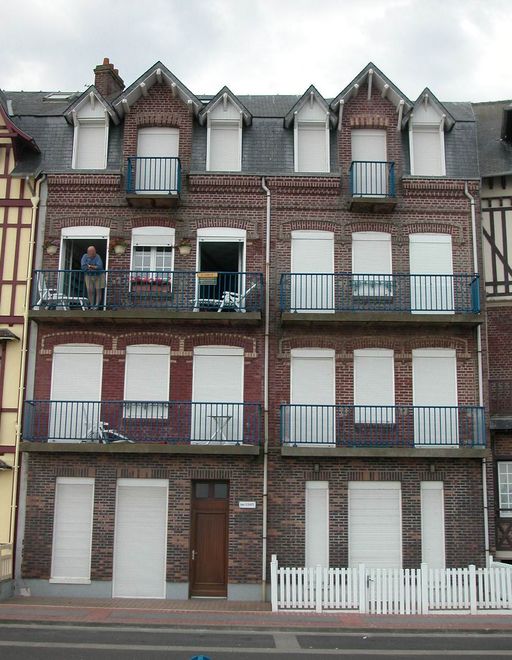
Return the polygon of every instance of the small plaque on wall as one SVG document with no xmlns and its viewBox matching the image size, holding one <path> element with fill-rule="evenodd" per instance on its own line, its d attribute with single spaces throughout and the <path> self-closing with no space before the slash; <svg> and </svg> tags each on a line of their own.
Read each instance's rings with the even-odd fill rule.
<svg viewBox="0 0 512 660">
<path fill-rule="evenodd" d="M 239 508 L 242 509 L 255 509 L 256 507 L 256 502 L 254 501 L 239 501 Z"/>
</svg>

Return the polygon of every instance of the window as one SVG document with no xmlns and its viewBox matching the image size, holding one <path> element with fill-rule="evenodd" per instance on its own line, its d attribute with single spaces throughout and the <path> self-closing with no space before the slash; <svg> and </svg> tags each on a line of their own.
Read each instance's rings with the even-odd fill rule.
<svg viewBox="0 0 512 660">
<path fill-rule="evenodd" d="M 329 567 L 329 482 L 311 481 L 306 482 L 305 503 L 305 567 L 315 567 L 319 565 L 323 567 Z"/>
<path fill-rule="evenodd" d="M 292 232 L 291 257 L 291 311 L 323 313 L 331 313 L 335 311 L 334 290 L 334 233 L 325 231 L 296 230 Z"/>
<path fill-rule="evenodd" d="M 353 296 L 392 296 L 392 268 L 391 235 L 383 232 L 353 232 L 352 237 L 352 250 Z"/>
<path fill-rule="evenodd" d="M 295 171 L 300 172 L 327 172 L 330 170 L 329 163 L 329 130 L 325 120 L 321 122 L 298 122 L 295 131 Z"/>
<path fill-rule="evenodd" d="M 51 576 L 50 582 L 81 584 L 90 583 L 91 552 L 94 496 L 94 478 L 74 478 L 58 477 L 56 483 L 52 556 Z"/>
<path fill-rule="evenodd" d="M 354 351 L 354 388 L 355 422 L 362 424 L 391 424 L 395 422 L 394 367 L 394 354 L 392 349 L 359 349 Z"/>
<path fill-rule="evenodd" d="M 413 124 L 410 133 L 411 169 L 411 174 L 422 176 L 442 176 L 446 174 L 445 167 L 444 140 L 444 132 L 440 126 L 418 125 Z"/>
<path fill-rule="evenodd" d="M 107 165 L 108 121 L 105 119 L 78 119 L 75 125 L 74 136 L 73 159 L 72 167 L 75 169 L 98 170 L 105 169 Z"/>
<path fill-rule="evenodd" d="M 146 345 L 137 345 L 127 346 L 126 351 L 125 374 L 125 389 L 124 400 L 130 402 L 124 405 L 124 418 L 164 419 L 168 417 L 168 404 L 161 404 L 157 402 L 167 402 L 169 398 L 170 354 L 170 348 L 166 346 Z"/>
<path fill-rule="evenodd" d="M 444 499 L 443 482 L 437 481 L 422 481 L 420 486 L 421 498 L 422 554 L 422 562 L 427 563 L 430 568 L 445 568 L 445 544 L 444 531 L 445 527 L 444 514 Z"/>
<path fill-rule="evenodd" d="M 414 234 L 409 236 L 409 245 L 411 284 L 411 313 L 440 313 L 449 314 L 454 312 L 454 287 L 452 249 L 452 237 L 447 234 Z"/>
<path fill-rule="evenodd" d="M 211 171 L 240 171 L 242 162 L 242 115 L 239 108 L 226 97 L 217 102 L 209 111 L 207 117 L 207 155 L 206 170 Z"/>
<path fill-rule="evenodd" d="M 132 234 L 132 258 L 131 271 L 140 271 L 140 275 L 132 274 L 132 284 L 141 283 L 168 283 L 171 278 L 167 275 L 173 270 L 174 262 L 174 240 L 175 234 L 174 229 L 162 227 L 145 227 L 133 229 Z"/>
<path fill-rule="evenodd" d="M 138 194 L 167 193 L 174 192 L 178 189 L 179 171 L 179 129 L 166 127 L 139 128 L 137 136 L 137 158 L 135 172 L 135 189 Z"/>
<path fill-rule="evenodd" d="M 386 131 L 375 129 L 354 129 L 351 133 L 352 164 L 351 169 L 351 191 L 353 196 L 385 196 L 388 191 L 388 171 L 387 158 Z"/>
<path fill-rule="evenodd" d="M 498 473 L 499 507 L 501 517 L 512 517 L 512 461 L 500 461 L 497 463 Z"/>
</svg>

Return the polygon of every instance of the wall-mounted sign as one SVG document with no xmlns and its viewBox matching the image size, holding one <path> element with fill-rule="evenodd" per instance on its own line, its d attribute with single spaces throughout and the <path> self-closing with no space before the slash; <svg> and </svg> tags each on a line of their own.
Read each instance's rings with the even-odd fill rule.
<svg viewBox="0 0 512 660">
<path fill-rule="evenodd" d="M 255 509 L 256 507 L 256 502 L 254 501 L 239 501 L 239 508 L 242 509 Z"/>
</svg>

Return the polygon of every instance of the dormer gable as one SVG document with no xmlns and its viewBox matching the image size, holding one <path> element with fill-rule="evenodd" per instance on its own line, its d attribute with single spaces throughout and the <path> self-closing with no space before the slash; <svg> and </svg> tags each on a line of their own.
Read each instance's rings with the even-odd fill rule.
<svg viewBox="0 0 512 660">
<path fill-rule="evenodd" d="M 452 116 L 428 88 L 425 88 L 416 101 L 409 115 L 405 118 L 404 123 L 408 123 L 409 129 L 410 173 L 415 176 L 446 176 L 445 149 L 445 132 L 450 130 L 456 122 Z"/>
<path fill-rule="evenodd" d="M 431 91 L 427 86 L 420 94 L 414 104 L 409 115 L 404 118 L 404 126 L 408 121 L 415 125 L 442 125 L 443 130 L 448 131 L 454 126 L 455 120 L 445 107 Z"/>
<path fill-rule="evenodd" d="M 110 104 L 92 84 L 87 90 L 71 103 L 64 114 L 67 121 L 74 125 L 77 119 L 82 120 L 86 119 L 97 120 L 104 119 L 108 116 L 116 125 L 119 124 L 119 117 Z"/>
<path fill-rule="evenodd" d="M 224 120 L 232 121 L 241 118 L 244 124 L 248 127 L 252 122 L 252 115 L 239 99 L 231 92 L 227 86 L 224 86 L 208 103 L 199 113 L 198 117 L 200 124 L 206 123 L 209 118 L 217 120 Z"/>
<path fill-rule="evenodd" d="M 130 108 L 142 97 L 147 96 L 150 89 L 156 84 L 165 84 L 171 89 L 173 96 L 181 99 L 189 108 L 191 113 L 197 116 L 200 111 L 203 107 L 203 103 L 168 69 L 159 60 L 115 99 L 112 105 L 121 118 L 130 111 Z"/>
<path fill-rule="evenodd" d="M 286 115 L 284 119 L 284 124 L 287 129 L 294 124 L 295 120 L 304 121 L 325 121 L 334 122 L 334 118 L 331 114 L 328 103 L 312 84 L 298 100 Z"/>
</svg>

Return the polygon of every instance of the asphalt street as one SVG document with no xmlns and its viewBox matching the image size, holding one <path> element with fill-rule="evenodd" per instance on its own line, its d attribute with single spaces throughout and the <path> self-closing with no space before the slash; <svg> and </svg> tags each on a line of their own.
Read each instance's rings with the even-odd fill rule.
<svg viewBox="0 0 512 660">
<path fill-rule="evenodd" d="M 316 660 L 323 657 L 339 657 L 373 659 L 386 657 L 403 659 L 432 658 L 467 658 L 482 660 L 490 658 L 512 658 L 512 633 L 491 632 L 485 633 L 460 632 L 416 633 L 376 632 L 314 632 L 310 629 L 289 631 L 243 630 L 204 630 L 130 626 L 122 626 L 4 623 L 0 625 L 0 659 L 5 660 L 102 660 L 121 658 L 128 660 L 156 659 L 187 660 L 198 655 L 205 655 L 212 660 L 250 660 L 296 658 Z"/>
</svg>

